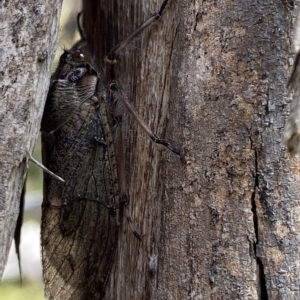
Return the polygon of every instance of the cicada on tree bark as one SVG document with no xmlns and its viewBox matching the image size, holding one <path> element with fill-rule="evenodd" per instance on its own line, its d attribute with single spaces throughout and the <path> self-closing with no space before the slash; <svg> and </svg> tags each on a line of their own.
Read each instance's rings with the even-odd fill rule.
<svg viewBox="0 0 300 300">
<path fill-rule="evenodd" d="M 154 142 L 161 144 L 176 154 L 179 154 L 179 150 L 153 133 L 132 108 L 118 84 L 117 63 L 117 56 L 136 36 L 160 17 L 167 3 L 166 0 L 162 5 L 160 11 L 151 17 L 126 39 L 115 47 L 106 58 L 106 72 L 102 72 L 94 63 L 87 42 L 84 38 L 78 42 L 69 50 L 65 50 L 60 59 L 58 67 L 52 77 L 41 126 L 43 151 L 43 164 L 54 173 L 64 179 L 65 183 L 48 174 L 44 174 L 44 198 L 42 206 L 42 228 L 41 232 L 43 273 L 45 285 L 45 294 L 48 299 L 101 299 L 105 293 L 105 287 L 108 283 L 110 272 L 113 264 L 118 242 L 120 217 L 120 208 L 124 207 L 124 214 L 135 236 L 140 240 L 141 237 L 132 224 L 129 212 L 125 185 L 121 127 L 122 116 L 118 114 L 117 104 L 121 101 L 127 110 Z"/>
</svg>

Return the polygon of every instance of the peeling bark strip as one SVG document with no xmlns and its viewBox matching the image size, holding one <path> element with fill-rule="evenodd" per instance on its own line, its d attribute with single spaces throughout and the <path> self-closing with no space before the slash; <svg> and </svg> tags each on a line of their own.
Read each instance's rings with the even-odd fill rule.
<svg viewBox="0 0 300 300">
<path fill-rule="evenodd" d="M 143 30 L 159 19 L 167 3 L 164 1 L 159 12 L 153 15 L 126 39 L 115 47 L 106 58 L 106 70 L 108 87 L 106 87 L 104 75 L 95 69 L 86 40 L 78 41 L 71 50 L 65 50 L 60 59 L 59 65 L 52 78 L 41 126 L 43 150 L 43 164 L 65 181 L 59 181 L 48 173 L 44 175 L 44 197 L 42 209 L 42 229 L 41 233 L 42 247 L 43 273 L 46 299 L 102 299 L 106 292 L 106 286 L 114 281 L 110 279 L 111 270 L 115 263 L 120 230 L 119 225 L 122 220 L 119 214 L 119 208 L 122 204 L 127 207 L 127 200 L 124 171 L 117 163 L 124 166 L 122 148 L 114 139 L 114 131 L 118 131 L 123 116 L 118 115 L 117 101 L 121 102 L 139 125 L 154 142 L 164 146 L 175 154 L 179 154 L 179 150 L 153 133 L 131 107 L 122 91 L 118 86 L 118 79 L 116 73 L 116 55 Z M 131 224 L 130 214 L 124 212 L 127 221 Z M 134 235 L 140 239 L 140 235 L 133 229 Z M 120 145 L 124 144 L 120 138 Z"/>
<path fill-rule="evenodd" d="M 0 126 L 1 130 L 0 145 L 0 265 L 0 279 L 2 276 L 15 230 L 20 204 L 20 197 L 26 174 L 28 161 L 27 152 L 32 152 L 40 129 L 40 122 L 49 84 L 52 60 L 56 49 L 59 26 L 59 19 L 61 7 L 61 1 L 27 0 L 1 0 L 0 5 L 0 114 Z M 42 52 L 49 54 L 41 60 Z"/>
</svg>

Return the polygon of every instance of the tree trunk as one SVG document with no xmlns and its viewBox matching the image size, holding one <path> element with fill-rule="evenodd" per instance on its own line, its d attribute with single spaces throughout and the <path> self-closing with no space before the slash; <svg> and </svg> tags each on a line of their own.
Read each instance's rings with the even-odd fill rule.
<svg viewBox="0 0 300 300">
<path fill-rule="evenodd" d="M 2 97 L 0 104 L 1 124 L 0 161 L 1 166 L 0 183 L 0 278 L 2 276 L 14 233 L 19 210 L 20 197 L 27 169 L 28 157 L 27 152 L 32 153 L 40 128 L 40 121 L 42 116 L 45 99 L 49 85 L 52 62 L 56 48 L 59 25 L 59 19 L 61 7 L 61 1 L 29 1 L 1 0 L 0 5 L 1 22 L 0 55 L 0 89 Z"/>
<path fill-rule="evenodd" d="M 141 243 L 132 236 L 124 219 L 118 246 L 118 252 L 106 293 L 106 299 L 300 299 L 298 245 L 300 228 L 298 223 L 299 191 L 298 177 L 299 159 L 290 160 L 281 141 L 290 101 L 286 88 L 287 79 L 291 70 L 290 44 L 294 11 L 287 1 L 260 2 L 256 1 L 180 1 L 170 0 L 160 21 L 142 34 L 120 57 L 120 78 L 123 89 L 138 113 L 161 138 L 174 140 L 181 149 L 180 158 L 152 143 L 135 124 L 123 124 L 128 170 L 128 191 L 132 215 L 137 228 L 144 236 Z M 107 53 L 153 13 L 158 11 L 161 3 L 156 1 L 88 1 L 84 3 L 86 33 L 100 64 Z"/>
</svg>

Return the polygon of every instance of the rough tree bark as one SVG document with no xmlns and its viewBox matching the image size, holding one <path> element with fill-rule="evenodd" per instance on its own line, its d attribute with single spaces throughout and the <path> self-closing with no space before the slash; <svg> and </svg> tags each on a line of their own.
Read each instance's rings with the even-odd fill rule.
<svg viewBox="0 0 300 300">
<path fill-rule="evenodd" d="M 31 153 L 38 135 L 45 99 L 49 85 L 52 61 L 56 49 L 61 5 L 61 0 L 51 1 L 0 0 L 0 17 L 1 23 L 0 36 L 0 90 L 1 94 L 0 111 L 0 126 L 1 130 L 0 153 L 0 167 L 1 171 L 0 178 L 0 278 L 2 276 L 14 233 L 19 210 L 19 201 L 27 169 L 28 158 L 27 151 Z"/>
<path fill-rule="evenodd" d="M 139 113 L 158 134 L 176 141 L 182 150 L 181 160 L 153 143 L 138 129 L 137 137 L 131 134 L 132 127 L 126 126 L 127 160 L 130 171 L 128 187 L 132 213 L 136 226 L 145 235 L 140 243 L 131 235 L 125 221 L 122 225 L 124 232 L 119 239 L 118 252 L 105 299 L 300 299 L 299 264 L 299 159 L 290 160 L 282 143 L 282 136 L 290 101 L 286 88 L 294 55 L 290 53 L 291 36 L 295 11 L 292 1 L 277 1 L 267 2 L 251 0 L 190 1 L 170 0 L 161 20 L 137 40 L 134 46 L 120 58 L 120 65 L 122 86 Z M 151 14 L 159 9 L 161 1 L 135 0 L 113 1 L 85 1 L 85 30 L 100 64 L 114 45 L 121 41 Z"/>
</svg>

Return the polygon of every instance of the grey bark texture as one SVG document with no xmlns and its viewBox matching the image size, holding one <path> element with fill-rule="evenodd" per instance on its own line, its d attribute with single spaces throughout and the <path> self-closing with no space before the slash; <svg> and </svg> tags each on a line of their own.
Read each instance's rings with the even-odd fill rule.
<svg viewBox="0 0 300 300">
<path fill-rule="evenodd" d="M 56 48 L 59 29 L 59 19 L 61 7 L 61 0 L 51 1 L 0 0 L 0 50 L 0 92 L 1 96 L 0 107 L 0 126 L 1 130 L 0 147 L 0 276 L 2 276 L 14 233 L 16 222 L 19 212 L 19 201 L 28 165 L 28 157 L 27 152 L 32 153 L 40 128 L 40 123 L 43 111 L 45 99 L 50 82 L 51 64 Z"/>
<path fill-rule="evenodd" d="M 300 299 L 299 210 L 299 158 L 290 159 L 282 142 L 282 136 L 289 109 L 290 98 L 286 86 L 294 56 L 291 52 L 292 33 L 296 10 L 286 1 L 181 1 L 170 0 L 161 20 L 144 33 L 120 58 L 120 67 L 122 88 L 143 118 L 158 135 L 176 141 L 182 152 L 179 158 L 154 144 L 137 128 L 124 122 L 128 175 L 128 191 L 133 219 L 137 228 L 144 236 L 141 243 L 132 236 L 125 220 L 122 225 L 117 252 L 105 299 Z M 85 1 L 84 6 L 85 16 L 84 25 L 86 33 L 100 64 L 107 53 L 161 6 L 161 1 Z"/>
</svg>

